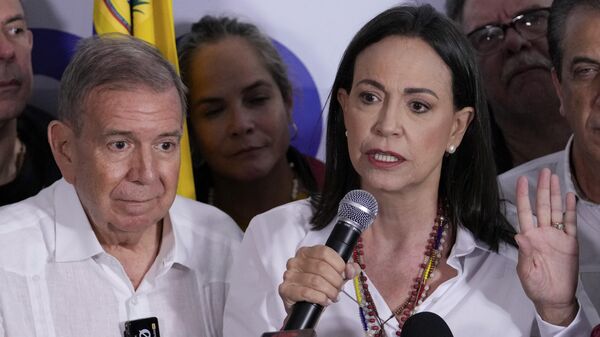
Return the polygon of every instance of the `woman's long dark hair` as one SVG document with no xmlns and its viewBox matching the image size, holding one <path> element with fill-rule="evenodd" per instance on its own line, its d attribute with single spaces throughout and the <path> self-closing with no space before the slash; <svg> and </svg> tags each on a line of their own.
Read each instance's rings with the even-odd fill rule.
<svg viewBox="0 0 600 337">
<path fill-rule="evenodd" d="M 354 74 L 355 59 L 363 50 L 388 36 L 403 36 L 420 38 L 430 45 L 450 69 L 452 77 L 452 87 L 455 111 L 469 106 L 475 108 L 475 113 L 456 152 L 443 158 L 438 197 L 445 203 L 447 215 L 453 224 L 461 224 L 468 229 L 479 239 L 487 243 L 494 251 L 502 240 L 516 246 L 513 236 L 516 232 L 501 213 L 495 166 L 491 150 L 489 119 L 485 97 L 474 53 L 465 37 L 452 21 L 436 11 L 429 4 L 417 7 L 399 6 L 386 10 L 366 24 L 356 35 L 347 48 L 341 60 L 331 92 L 333 98 L 341 87 L 350 93 Z M 312 201 L 315 212 L 312 222 L 315 229 L 320 229 L 328 225 L 336 216 L 339 203 L 347 192 L 360 187 L 360 177 L 354 169 L 350 161 L 341 106 L 336 99 L 331 99 L 327 124 L 326 169 L 323 193 Z"/>
</svg>

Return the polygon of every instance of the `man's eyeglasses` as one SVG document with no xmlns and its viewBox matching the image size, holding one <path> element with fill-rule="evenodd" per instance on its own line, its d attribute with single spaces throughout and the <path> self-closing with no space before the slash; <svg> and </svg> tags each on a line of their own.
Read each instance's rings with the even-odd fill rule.
<svg viewBox="0 0 600 337">
<path fill-rule="evenodd" d="M 541 37 L 545 35 L 547 31 L 548 18 L 550 14 L 550 8 L 535 8 L 523 12 L 514 17 L 508 24 L 490 24 L 477 28 L 466 35 L 474 47 L 480 54 L 491 54 L 497 52 L 500 48 L 505 37 L 507 28 L 512 28 L 524 38 L 528 40 L 533 40 Z"/>
</svg>

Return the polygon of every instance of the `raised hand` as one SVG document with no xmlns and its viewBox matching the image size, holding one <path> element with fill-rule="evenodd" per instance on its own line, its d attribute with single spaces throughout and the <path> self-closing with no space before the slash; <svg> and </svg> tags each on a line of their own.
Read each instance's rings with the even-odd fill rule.
<svg viewBox="0 0 600 337">
<path fill-rule="evenodd" d="M 517 267 L 517 272 L 527 296 L 532 300 L 538 312 L 544 321 L 552 324 L 567 326 L 574 318 L 578 309 L 575 293 L 577 285 L 578 273 L 578 245 L 576 235 L 576 201 L 573 193 L 566 193 L 566 211 L 563 216 L 562 201 L 558 176 L 551 174 L 550 169 L 543 169 L 539 174 L 536 197 L 536 207 L 537 225 L 534 220 L 529 199 L 527 178 L 521 176 L 517 183 L 517 209 L 520 226 L 520 233 L 515 238 L 519 246 L 519 257 Z"/>
<path fill-rule="evenodd" d="M 337 302 L 337 299 L 345 281 L 354 277 L 359 272 L 359 268 L 355 264 L 351 263 L 345 264 L 342 258 L 332 249 L 323 245 L 318 245 L 311 247 L 302 247 L 296 253 L 295 257 L 288 260 L 283 277 L 283 282 L 279 287 L 279 294 L 282 299 L 287 313 L 290 314 L 292 306 L 297 302 L 301 301 L 305 301 L 319 304 L 325 307 L 333 302 Z"/>
</svg>

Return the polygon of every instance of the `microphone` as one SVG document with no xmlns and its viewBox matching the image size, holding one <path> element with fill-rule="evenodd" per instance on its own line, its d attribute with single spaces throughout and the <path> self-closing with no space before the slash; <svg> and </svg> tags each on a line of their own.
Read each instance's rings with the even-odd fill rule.
<svg viewBox="0 0 600 337">
<path fill-rule="evenodd" d="M 454 337 L 450 329 L 444 320 L 437 314 L 430 312 L 419 312 L 409 317 L 403 325 L 400 337 Z"/>
<path fill-rule="evenodd" d="M 346 194 L 340 202 L 338 210 L 338 219 L 325 245 L 336 251 L 345 262 L 348 261 L 356 244 L 361 234 L 374 220 L 378 212 L 378 207 L 377 202 L 371 194 L 363 190 L 352 190 Z M 283 331 L 307 329 L 314 329 L 323 309 L 321 305 L 304 301 L 295 303 Z"/>
</svg>

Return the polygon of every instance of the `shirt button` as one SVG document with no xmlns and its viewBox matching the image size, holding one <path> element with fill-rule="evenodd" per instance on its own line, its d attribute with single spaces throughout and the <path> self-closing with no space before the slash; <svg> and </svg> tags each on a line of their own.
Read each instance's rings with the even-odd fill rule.
<svg viewBox="0 0 600 337">
<path fill-rule="evenodd" d="M 137 305 L 138 302 L 137 297 L 133 297 L 131 301 L 131 302 L 133 305 Z"/>
</svg>

